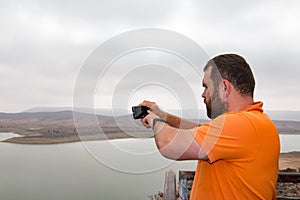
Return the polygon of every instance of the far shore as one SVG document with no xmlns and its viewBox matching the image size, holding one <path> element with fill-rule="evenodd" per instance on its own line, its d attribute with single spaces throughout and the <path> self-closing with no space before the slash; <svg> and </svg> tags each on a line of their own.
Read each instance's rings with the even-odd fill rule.
<svg viewBox="0 0 300 200">
<path fill-rule="evenodd" d="M 294 169 L 296 169 L 299 173 L 300 171 L 300 152 L 298 151 L 291 151 L 293 152 L 281 153 L 280 155 L 279 164 L 279 168 L 280 170 L 289 168 Z"/>
<path fill-rule="evenodd" d="M 81 136 L 79 137 L 78 135 L 63 137 L 50 137 L 52 138 L 44 137 L 35 137 L 25 136 L 21 134 L 18 134 L 22 136 L 20 137 L 14 137 L 7 139 L 1 142 L 20 144 L 33 144 L 31 145 L 38 144 L 57 144 L 68 143 L 84 141 L 88 141 L 107 140 L 119 139 L 134 138 L 148 138 L 152 137 L 152 134 L 148 133 L 140 133 L 138 132 L 131 135 L 130 135 L 123 133 L 117 133 L 101 134 L 93 135 Z"/>
<path fill-rule="evenodd" d="M 21 137 L 14 137 L 7 139 L 1 142 L 3 142 L 21 144 L 54 144 L 67 143 L 83 141 L 107 140 L 113 139 L 134 138 L 148 138 L 152 136 L 152 133 L 146 130 L 146 131 L 142 132 L 144 131 L 135 132 L 129 135 L 123 132 L 110 133 L 106 134 L 98 134 L 94 135 L 92 134 L 84 136 L 78 136 L 77 134 L 67 135 L 69 136 L 51 137 L 45 137 L 41 135 L 36 133 L 32 133 L 28 134 L 27 132 L 19 131 L 3 131 L 4 132 L 10 132 L 21 135 L 19 136 Z M 279 133 L 282 135 L 300 135 L 300 132 L 282 132 L 284 133 Z M 0 133 L 1 134 L 2 130 Z"/>
</svg>

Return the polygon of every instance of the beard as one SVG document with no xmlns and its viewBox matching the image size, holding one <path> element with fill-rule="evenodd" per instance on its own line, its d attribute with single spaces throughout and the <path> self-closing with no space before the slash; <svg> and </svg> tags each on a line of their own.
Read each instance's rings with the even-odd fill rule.
<svg viewBox="0 0 300 200">
<path fill-rule="evenodd" d="M 211 119 L 214 119 L 220 115 L 225 113 L 227 105 L 225 101 L 223 101 L 219 95 L 218 91 L 215 91 L 209 98 L 205 99 L 206 108 L 207 112 L 207 116 Z"/>
</svg>

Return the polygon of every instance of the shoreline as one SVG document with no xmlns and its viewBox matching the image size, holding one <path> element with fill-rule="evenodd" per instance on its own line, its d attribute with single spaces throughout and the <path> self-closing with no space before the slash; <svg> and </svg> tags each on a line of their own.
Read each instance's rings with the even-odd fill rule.
<svg viewBox="0 0 300 200">
<path fill-rule="evenodd" d="M 133 132 L 133 133 L 129 135 L 124 132 L 109 133 L 99 134 L 89 134 L 84 136 L 80 136 L 77 134 L 72 134 L 64 136 L 50 137 L 46 137 L 40 134 L 35 132 L 34 133 L 30 133 L 23 131 L 4 130 L 0 130 L 0 134 L 3 133 L 10 133 L 17 134 L 20 136 L 6 139 L 0 142 L 3 142 L 19 144 L 57 144 L 68 143 L 84 141 L 108 140 L 114 139 L 135 138 L 148 138 L 154 135 L 150 132 L 144 131 Z M 278 135 L 300 135 L 300 132 L 283 132 L 285 133 L 281 133 Z"/>
<path fill-rule="evenodd" d="M 299 172 L 300 172 L 300 151 L 291 151 L 293 152 L 281 153 L 280 152 L 279 165 L 279 170 L 283 170 L 288 168 L 293 169 L 294 169 Z"/>
<path fill-rule="evenodd" d="M 17 134 L 21 136 L 19 137 L 14 137 L 1 141 L 1 142 L 17 144 L 41 145 L 45 145 L 50 144 L 48 145 L 55 144 L 60 144 L 77 142 L 86 141 L 95 141 L 110 140 L 119 139 L 138 138 L 151 138 L 153 134 L 145 133 L 135 133 L 131 135 L 130 135 L 123 133 L 111 133 L 103 135 L 104 134 L 81 136 L 75 135 L 77 136 L 57 137 L 50 137 L 52 138 L 46 137 L 32 137 L 16 133 Z"/>
</svg>

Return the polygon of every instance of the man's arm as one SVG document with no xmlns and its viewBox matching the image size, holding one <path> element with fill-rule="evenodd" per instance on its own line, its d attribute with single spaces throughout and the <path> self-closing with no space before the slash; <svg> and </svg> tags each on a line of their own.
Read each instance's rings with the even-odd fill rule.
<svg viewBox="0 0 300 200">
<path fill-rule="evenodd" d="M 158 120 L 154 125 L 153 120 L 158 117 L 158 116 L 151 112 L 148 114 L 143 120 L 143 124 L 148 127 L 152 127 L 156 144 L 161 154 L 165 157 L 174 160 L 207 160 L 207 157 L 204 151 L 197 142 L 194 137 L 191 130 L 178 129 L 170 126 L 168 124 Z"/>
<path fill-rule="evenodd" d="M 184 119 L 174 115 L 168 113 L 161 110 L 155 102 L 146 101 L 142 101 L 144 102 L 138 105 L 143 106 L 145 106 L 149 108 L 150 108 L 151 111 L 159 117 L 166 120 L 167 123 L 172 127 L 180 129 L 191 129 L 201 125 L 200 124 L 189 120 Z"/>
<path fill-rule="evenodd" d="M 201 125 L 201 124 L 188 120 L 184 119 L 174 115 L 167 113 L 166 114 L 166 118 L 165 118 L 167 123 L 171 126 L 175 128 L 182 129 L 191 129 Z"/>
<path fill-rule="evenodd" d="M 165 157 L 174 160 L 208 160 L 205 152 L 195 140 L 191 132 L 191 130 L 187 130 L 177 129 L 161 122 L 160 122 L 155 125 L 154 130 L 154 135 L 157 146 L 161 154 Z"/>
</svg>

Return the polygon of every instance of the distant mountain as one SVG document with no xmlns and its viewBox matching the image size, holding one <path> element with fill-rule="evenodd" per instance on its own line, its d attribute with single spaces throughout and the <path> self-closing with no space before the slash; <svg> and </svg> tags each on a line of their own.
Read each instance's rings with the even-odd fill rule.
<svg viewBox="0 0 300 200">
<path fill-rule="evenodd" d="M 22 112 L 31 112 L 29 113 L 36 112 L 55 112 L 64 111 L 68 111 L 72 110 L 72 107 L 52 107 L 40 106 L 36 106 L 38 107 L 33 107 L 25 110 Z"/>
<path fill-rule="evenodd" d="M 269 115 L 271 119 L 275 120 L 288 121 L 300 121 L 300 111 L 295 111 L 279 110 L 266 110 L 265 112 Z"/>
<path fill-rule="evenodd" d="M 277 110 L 266 110 L 265 112 L 269 115 L 272 120 L 293 121 L 300 121 L 300 111 Z M 106 109 L 102 108 L 102 109 L 84 108 L 77 108 L 76 111 L 83 113 L 88 113 L 93 114 L 95 113 L 99 115 L 110 116 L 119 116 L 131 114 L 130 108 L 126 109 Z M 187 109 L 181 110 L 172 109 L 167 111 L 171 113 L 189 119 L 202 119 L 209 120 L 206 116 L 206 111 L 204 110 Z M 34 107 L 23 111 L 26 112 L 50 112 L 67 111 L 71 111 L 74 109 L 71 107 Z"/>
<path fill-rule="evenodd" d="M 90 108 L 76 108 L 75 111 L 77 112 L 84 113 L 101 115 L 106 116 L 119 116 L 130 115 L 131 113 L 131 108 L 125 109 L 118 109 L 94 108 L 96 109 Z M 206 116 L 206 111 L 202 110 L 198 111 L 194 109 L 190 109 L 180 110 L 172 109 L 167 111 L 178 116 L 181 116 L 188 119 L 199 119 L 199 118 L 203 119 L 207 119 Z M 54 112 L 67 111 L 71 111 L 74 109 L 71 107 L 33 107 L 22 112 L 27 112 L 31 113 L 36 112 Z"/>
<path fill-rule="evenodd" d="M 44 112 L 30 112 L 12 113 L 0 113 L 0 119 L 22 120 L 31 119 L 35 119 L 43 121 L 48 120 L 65 120 L 73 118 L 73 114 L 72 111 L 62 111 L 54 112 L 56 111 L 51 112 L 47 112 L 43 111 Z"/>
<path fill-rule="evenodd" d="M 114 116 L 97 115 L 88 113 L 72 112 L 74 111 L 65 110 L 67 111 L 39 112 L 32 112 L 10 113 L 0 113 L 0 123 L 4 121 L 10 121 L 14 123 L 15 124 L 27 122 L 34 121 L 39 122 L 35 124 L 43 124 L 50 123 L 55 124 L 59 122 L 65 122 L 67 121 L 72 124 L 75 119 L 78 122 L 83 122 L 88 123 L 88 121 L 92 121 L 96 117 L 99 123 L 99 125 L 103 125 L 103 124 L 111 126 L 117 122 L 125 124 L 130 124 L 130 123 L 133 119 L 134 118 L 130 115 L 126 115 L 113 117 Z"/>
<path fill-rule="evenodd" d="M 99 115 L 110 116 L 118 116 L 125 115 L 129 114 L 130 110 L 124 109 L 117 109 L 111 110 L 113 109 L 97 108 L 95 109 L 91 108 L 87 108 L 81 107 L 83 108 L 78 108 L 74 109 L 77 112 L 93 114 L 95 113 Z M 74 107 L 44 107 L 40 106 L 42 107 L 35 107 L 22 111 L 25 112 L 30 112 L 28 113 L 37 112 L 50 112 L 69 111 L 73 111 L 73 108 Z"/>
<path fill-rule="evenodd" d="M 274 122 L 280 134 L 300 134 L 300 122 L 298 121 L 282 121 L 274 120 Z"/>
</svg>

